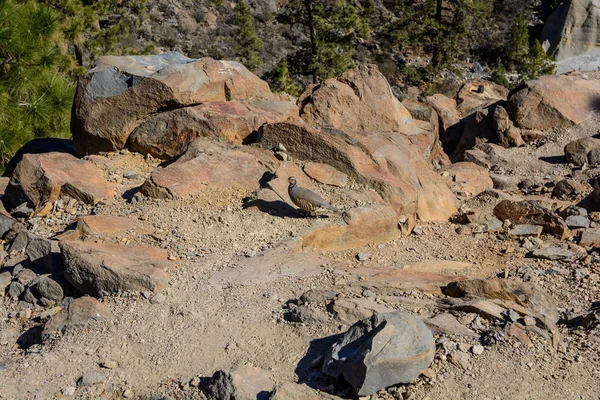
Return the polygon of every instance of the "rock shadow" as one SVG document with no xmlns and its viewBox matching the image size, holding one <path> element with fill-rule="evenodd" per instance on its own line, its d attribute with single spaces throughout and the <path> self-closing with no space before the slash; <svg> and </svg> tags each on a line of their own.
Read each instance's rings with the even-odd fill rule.
<svg viewBox="0 0 600 400">
<path fill-rule="evenodd" d="M 325 355 L 334 343 L 340 339 L 343 335 L 342 333 L 334 335 L 311 340 L 309 347 L 304 355 L 295 368 L 295 372 L 298 377 L 298 384 L 305 384 L 314 389 L 320 389 L 333 383 L 335 383 L 333 379 L 325 374 L 321 370 L 321 365 L 315 366 L 312 365 L 314 360 Z"/>
<path fill-rule="evenodd" d="M 67 153 L 76 156 L 73 146 L 73 141 L 68 139 L 50 138 L 38 138 L 30 141 L 21 147 L 9 161 L 2 176 L 6 177 L 10 177 L 14 171 L 17 165 L 22 159 L 25 154 L 37 154 L 54 152 Z"/>
<path fill-rule="evenodd" d="M 257 207 L 261 211 L 273 215 L 281 217 L 294 218 L 305 218 L 296 209 L 285 202 L 281 200 L 271 201 L 267 201 L 259 199 L 253 199 L 248 197 L 243 199 L 243 210 L 252 207 Z"/>
<path fill-rule="evenodd" d="M 135 195 L 135 194 L 139 192 L 141 188 L 141 186 L 138 186 L 127 190 L 122 194 L 122 198 L 126 200 L 127 202 L 131 202 L 131 201 Z"/>
<path fill-rule="evenodd" d="M 539 157 L 539 160 L 542 161 L 555 165 L 560 164 L 564 164 L 566 161 L 564 155 L 559 155 L 561 156 L 545 156 Z"/>
<path fill-rule="evenodd" d="M 27 330 L 21 334 L 17 340 L 17 344 L 21 349 L 26 350 L 32 346 L 36 344 L 40 344 L 42 341 L 42 336 L 43 326 L 37 325 Z"/>
</svg>

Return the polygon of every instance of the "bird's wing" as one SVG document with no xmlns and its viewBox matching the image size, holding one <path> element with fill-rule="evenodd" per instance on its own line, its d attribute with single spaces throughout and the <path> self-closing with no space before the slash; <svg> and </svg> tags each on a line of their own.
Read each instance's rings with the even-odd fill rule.
<svg viewBox="0 0 600 400">
<path fill-rule="evenodd" d="M 314 192 L 308 189 L 296 187 L 295 193 L 296 197 L 310 201 L 314 206 L 319 206 L 328 208 L 332 206 L 324 200 L 321 196 Z"/>
</svg>

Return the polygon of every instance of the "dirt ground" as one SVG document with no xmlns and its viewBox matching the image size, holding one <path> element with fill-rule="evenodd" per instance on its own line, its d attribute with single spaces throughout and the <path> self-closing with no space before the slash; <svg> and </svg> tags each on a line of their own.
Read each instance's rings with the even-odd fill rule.
<svg viewBox="0 0 600 400">
<path fill-rule="evenodd" d="M 271 372 L 277 381 L 304 381 L 310 374 L 308 350 L 331 343 L 331 337 L 345 331 L 349 326 L 335 322 L 317 325 L 291 322 L 284 316 L 291 302 L 312 288 L 336 288 L 345 285 L 333 266 L 325 264 L 307 277 L 297 271 L 289 276 L 270 273 L 267 281 L 245 269 L 257 267 L 252 261 L 324 224 L 340 219 L 335 214 L 328 218 L 308 219 L 276 216 L 244 205 L 244 199 L 251 194 L 237 191 L 206 191 L 192 198 L 166 201 L 144 199 L 133 203 L 127 200 L 158 162 L 130 153 L 108 155 L 103 162 L 107 177 L 118 182 L 125 197 L 94 208 L 96 214 L 126 216 L 136 222 L 132 230 L 98 239 L 110 242 L 166 248 L 174 260 L 168 271 L 171 277 L 164 302 L 153 304 L 140 293 L 108 297 L 102 300 L 114 315 L 111 320 L 92 324 L 47 343 L 38 343 L 24 349 L 16 341 L 35 321 L 7 317 L 17 304 L 0 297 L 0 399 L 62 399 L 65 388 L 75 387 L 79 377 L 88 372 L 103 372 L 108 378 L 103 384 L 77 390 L 73 398 L 118 399 L 129 388 L 135 398 L 201 398 L 195 389 L 182 390 L 179 380 L 210 377 L 215 372 L 248 363 Z M 371 399 L 599 399 L 600 387 L 600 337 L 597 331 L 560 327 L 565 342 L 556 350 L 534 334 L 531 348 L 506 335 L 479 355 L 473 355 L 466 370 L 449 363 L 440 349 L 427 377 L 422 375 L 415 383 L 378 394 Z M 457 224 L 449 222 L 423 225 L 423 233 L 350 251 L 322 254 L 337 264 L 359 269 L 371 266 L 395 268 L 408 263 L 434 259 L 468 262 L 472 265 L 454 273 L 470 277 L 489 278 L 501 274 L 519 278 L 524 267 L 541 270 L 581 268 L 579 264 L 526 258 L 522 241 L 500 233 L 456 234 Z M 582 179 L 599 171 L 574 171 L 562 161 L 564 144 L 576 138 L 597 134 L 598 121 L 590 121 L 578 127 L 549 133 L 539 144 L 502 151 L 508 166 L 502 173 L 520 180 L 557 181 L 569 175 Z M 532 278 L 558 301 L 561 318 L 586 312 L 600 297 L 598 253 L 587 278 L 577 281 L 571 274 L 549 273 Z M 65 229 L 75 216 L 48 223 L 52 215 L 32 222 L 33 231 L 48 236 Z M 341 208 L 349 200 L 348 189 L 326 189 L 321 193 Z M 437 313 L 435 309 L 382 300 L 390 308 L 407 309 L 424 317 Z M 496 199 L 466 199 L 464 207 L 489 210 Z M 355 254 L 366 251 L 371 255 L 367 261 L 358 262 Z M 101 362 L 116 361 L 118 366 L 112 369 L 100 368 Z M 544 243 L 562 245 L 557 239 L 543 234 Z M 137 171 L 138 179 L 121 178 L 126 171 Z M 461 338 L 465 344 L 477 344 L 477 339 Z"/>
</svg>

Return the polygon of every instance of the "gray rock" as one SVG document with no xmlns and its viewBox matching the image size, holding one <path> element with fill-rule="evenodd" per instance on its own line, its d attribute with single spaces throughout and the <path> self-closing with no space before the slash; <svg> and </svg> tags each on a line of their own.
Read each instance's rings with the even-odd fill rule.
<svg viewBox="0 0 600 400">
<path fill-rule="evenodd" d="M 6 215 L 0 213 L 0 237 L 4 237 L 13 227 L 14 225 L 18 223 L 16 220 Z"/>
<path fill-rule="evenodd" d="M 470 361 L 470 357 L 468 353 L 460 351 L 457 351 L 450 354 L 449 353 L 448 359 L 451 363 L 464 369 L 465 370 L 469 369 L 471 366 Z"/>
<path fill-rule="evenodd" d="M 424 321 L 427 326 L 435 333 L 442 333 L 451 335 L 472 337 L 476 337 L 480 336 L 470 329 L 459 322 L 452 314 L 448 313 L 441 313 L 429 319 Z"/>
<path fill-rule="evenodd" d="M 25 251 L 32 263 L 38 267 L 50 272 L 60 272 L 62 269 L 62 258 L 58 242 L 42 238 L 29 234 L 28 243 Z"/>
<path fill-rule="evenodd" d="M 524 317 L 524 322 L 525 326 L 534 326 L 536 325 L 536 321 L 534 317 L 527 315 L 525 316 Z"/>
<path fill-rule="evenodd" d="M 18 233 L 10 247 L 10 252 L 19 252 L 23 251 L 27 247 L 28 241 L 28 235 L 26 231 L 23 230 Z"/>
<path fill-rule="evenodd" d="M 71 386 L 67 386 L 69 387 L 65 387 L 62 391 L 62 394 L 67 397 L 73 396 L 75 394 L 76 388 Z"/>
<path fill-rule="evenodd" d="M 358 260 L 359 261 L 364 261 L 368 260 L 371 256 L 372 255 L 368 252 L 359 252 L 356 257 Z"/>
<path fill-rule="evenodd" d="M 64 293 L 62 287 L 59 283 L 52 279 L 48 277 L 42 277 L 35 286 L 35 290 L 36 289 L 40 297 L 46 298 L 52 300 L 56 302 L 60 302 L 64 296 Z"/>
<path fill-rule="evenodd" d="M 21 268 L 19 272 L 15 275 L 16 280 L 20 283 L 24 285 L 28 285 L 29 284 L 33 285 L 35 280 L 38 278 L 38 275 L 32 270 L 28 268 Z"/>
<path fill-rule="evenodd" d="M 80 377 L 78 381 L 77 380 L 77 385 L 80 386 L 84 387 L 91 386 L 105 382 L 107 380 L 107 376 L 103 373 L 99 372 L 89 372 L 91 373 L 87 373 Z"/>
<path fill-rule="evenodd" d="M 123 174 L 123 176 L 124 178 L 129 179 L 137 179 L 141 176 L 134 171 L 128 171 Z"/>
<path fill-rule="evenodd" d="M 533 258 L 545 259 L 552 260 L 569 260 L 573 258 L 575 254 L 571 251 L 560 248 L 554 247 L 545 247 L 547 248 L 542 248 L 534 250 L 530 253 Z"/>
<path fill-rule="evenodd" d="M 23 293 L 21 299 L 22 297 L 22 300 L 28 303 L 35 305 L 37 304 L 37 299 L 30 289 L 28 287 Z"/>
<path fill-rule="evenodd" d="M 303 323 L 313 325 L 323 325 L 329 323 L 330 321 L 329 315 L 324 311 L 320 309 L 311 307 L 305 305 L 301 305 L 291 311 L 290 315 L 290 319 L 294 322 Z"/>
<path fill-rule="evenodd" d="M 34 211 L 32 208 L 28 207 L 27 203 L 23 203 L 11 210 L 11 215 L 15 217 L 16 218 L 28 218 L 32 215 Z"/>
<path fill-rule="evenodd" d="M 543 228 L 542 226 L 526 224 L 521 224 L 515 226 L 508 231 L 509 235 L 519 237 L 531 237 L 529 236 L 538 237 L 542 232 Z"/>
<path fill-rule="evenodd" d="M 475 355 L 479 355 L 483 353 L 484 351 L 484 347 L 481 345 L 474 345 L 473 347 L 472 345 L 471 352 Z"/>
<path fill-rule="evenodd" d="M 406 384 L 411 382 L 424 370 L 429 367 L 434 358 L 435 346 L 432 334 L 421 320 L 407 313 L 397 311 L 392 313 L 377 314 L 352 326 L 337 343 L 335 343 L 325 356 L 323 367 L 323 372 L 336 378 L 341 376 L 354 387 L 355 394 L 362 396 L 374 394 L 381 389 L 401 383 Z"/>
<path fill-rule="evenodd" d="M 163 303 L 166 299 L 166 297 L 165 295 L 161 293 L 157 293 L 152 297 L 150 299 L 150 303 L 153 304 L 159 304 Z"/>
<path fill-rule="evenodd" d="M 1 273 L 0 274 L 0 296 L 4 296 L 6 291 L 6 290 L 10 284 L 12 279 L 12 276 L 10 272 L 6 271 Z"/>
<path fill-rule="evenodd" d="M 301 295 L 300 300 L 306 304 L 327 302 L 332 300 L 336 298 L 339 294 L 339 292 L 335 290 L 329 289 L 311 289 Z"/>
<path fill-rule="evenodd" d="M 375 297 L 376 295 L 372 290 L 366 289 L 362 292 L 362 296 L 365 297 Z"/>
<path fill-rule="evenodd" d="M 267 400 L 275 387 L 275 383 L 269 373 L 265 371 L 250 365 L 245 365 L 233 369 L 229 373 L 221 370 L 217 371 L 213 374 L 211 382 L 206 389 L 206 395 L 209 400 Z"/>
<path fill-rule="evenodd" d="M 513 322 L 517 322 L 520 317 L 520 315 L 515 311 L 511 309 L 509 309 L 506 313 L 506 317 L 508 321 Z"/>
<path fill-rule="evenodd" d="M 573 229 L 582 228 L 587 228 L 590 226 L 590 222 L 588 218 L 584 216 L 578 215 L 572 215 L 567 217 L 565 221 L 568 227 Z"/>
<path fill-rule="evenodd" d="M 24 285 L 18 282 L 11 282 L 8 288 L 7 292 L 7 296 L 13 299 L 17 298 L 23 293 L 25 289 Z"/>
</svg>

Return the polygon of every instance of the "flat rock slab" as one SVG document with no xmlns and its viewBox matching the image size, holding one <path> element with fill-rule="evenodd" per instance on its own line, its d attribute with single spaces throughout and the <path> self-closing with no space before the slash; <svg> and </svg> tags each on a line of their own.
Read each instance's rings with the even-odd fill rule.
<svg viewBox="0 0 600 400">
<path fill-rule="evenodd" d="M 375 243 L 384 243 L 399 238 L 401 233 L 398 227 L 398 216 L 391 207 L 379 205 L 355 208 L 344 213 L 345 225 L 330 225 L 319 228 L 303 236 L 303 248 L 312 248 L 325 251 L 339 251 L 356 248 Z"/>
<path fill-rule="evenodd" d="M 518 224 L 508 231 L 509 235 L 516 237 L 539 237 L 543 230 L 542 226 L 526 224 Z"/>
<path fill-rule="evenodd" d="M 42 339 L 47 339 L 59 334 L 67 332 L 73 329 L 84 327 L 90 321 L 96 321 L 107 320 L 113 317 L 104 304 L 93 298 L 89 297 L 81 297 L 74 300 L 66 307 L 53 316 L 46 323 L 42 335 Z"/>
<path fill-rule="evenodd" d="M 542 226 L 544 232 L 552 233 L 563 239 L 569 238 L 571 234 L 564 220 L 558 215 L 548 210 L 541 205 L 539 201 L 531 200 L 521 201 L 517 202 L 508 200 L 503 200 L 498 203 L 494 209 L 494 215 L 502 221 L 508 220 L 515 224 L 525 224 L 538 225 Z"/>
<path fill-rule="evenodd" d="M 166 286 L 169 276 L 163 269 L 168 265 L 166 250 L 162 249 L 143 247 L 133 247 L 115 244 L 74 241 L 64 241 L 60 243 L 65 267 L 64 275 L 74 287 L 83 293 L 98 297 L 123 291 L 141 291 L 145 290 L 158 291 Z"/>
<path fill-rule="evenodd" d="M 17 166 L 6 189 L 6 195 L 10 203 L 15 207 L 23 203 L 39 211 L 46 203 L 55 201 L 63 195 L 67 195 L 88 204 L 95 204 L 100 201 L 104 201 L 114 198 L 116 191 L 116 184 L 106 181 L 101 170 L 90 162 L 78 159 L 68 153 L 47 153 L 43 154 L 25 154 Z"/>
<path fill-rule="evenodd" d="M 334 261 L 317 253 L 305 252 L 300 251 L 300 243 L 296 240 L 282 243 L 273 249 L 257 255 L 251 258 L 241 258 L 238 266 L 220 271 L 214 274 L 210 279 L 211 283 L 219 287 L 223 287 L 230 284 L 249 285 L 273 281 L 282 277 L 302 277 L 315 276 L 319 274 L 323 271 L 322 265 L 327 264 L 331 266 L 335 264 Z"/>
<path fill-rule="evenodd" d="M 458 336 L 473 337 L 479 337 L 479 335 L 472 330 L 460 323 L 452 314 L 448 313 L 442 313 L 424 321 L 425 324 L 435 333 L 445 334 Z"/>
<path fill-rule="evenodd" d="M 256 189 L 260 186 L 260 180 L 266 172 L 273 171 L 277 163 L 276 159 L 268 152 L 258 149 L 230 146 L 206 139 L 197 139 L 183 156 L 176 162 L 165 167 L 155 170 L 141 188 L 142 193 L 153 198 L 163 198 L 168 199 L 179 198 L 215 188 L 237 188 L 250 191 Z"/>
<path fill-rule="evenodd" d="M 134 226 L 134 221 L 125 217 L 97 215 L 87 215 L 78 217 L 77 222 L 77 229 L 82 233 L 86 235 L 91 235 L 107 233 L 113 233 L 124 232 L 130 229 Z"/>
<path fill-rule="evenodd" d="M 600 229 L 592 229 L 583 231 L 579 245 L 586 248 L 595 247 L 600 247 Z"/>
<path fill-rule="evenodd" d="M 319 182 L 325 184 L 333 186 L 341 187 L 345 187 L 348 182 L 348 176 L 335 168 L 327 164 L 314 162 L 308 162 L 303 168 L 304 172 L 309 176 Z"/>
<path fill-rule="evenodd" d="M 545 248 L 541 248 L 535 250 L 530 253 L 533 258 L 545 259 L 552 260 L 569 260 L 575 257 L 575 253 L 574 252 L 560 248 L 554 247 L 547 247 Z"/>
<path fill-rule="evenodd" d="M 391 313 L 377 314 L 352 326 L 339 341 L 334 344 L 324 358 L 323 372 L 335 378 L 342 377 L 351 384 L 356 395 L 361 396 L 372 395 L 384 388 L 394 385 L 411 383 L 424 370 L 430 366 L 435 354 L 435 343 L 431 332 L 419 318 L 407 313 L 396 311 Z"/>
<path fill-rule="evenodd" d="M 589 228 L 590 224 L 590 222 L 588 218 L 584 216 L 578 215 L 571 215 L 566 218 L 565 221 L 568 227 L 572 229 Z"/>
<path fill-rule="evenodd" d="M 332 309 L 337 319 L 344 323 L 351 325 L 359 321 L 370 317 L 375 314 L 382 314 L 395 311 L 395 310 L 378 303 L 377 304 L 373 298 L 340 298 L 342 299 L 337 299 L 333 302 Z"/>
</svg>

